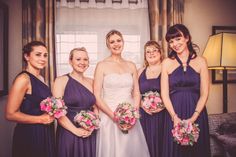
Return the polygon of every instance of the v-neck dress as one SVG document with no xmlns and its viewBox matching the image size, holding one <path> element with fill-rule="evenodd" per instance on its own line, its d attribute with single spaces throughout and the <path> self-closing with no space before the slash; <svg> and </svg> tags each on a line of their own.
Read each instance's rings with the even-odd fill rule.
<svg viewBox="0 0 236 157">
<path fill-rule="evenodd" d="M 85 138 L 79 137 L 75 135 L 66 129 L 59 125 L 58 124 L 57 133 L 57 157 L 95 157 L 96 153 L 96 131 L 93 131 L 93 132 L 89 137 Z M 66 115 L 71 122 L 76 126 L 79 127 L 77 124 L 75 124 L 73 120 L 76 114 L 77 113 L 78 113 L 82 110 L 91 110 L 96 101 L 95 98 L 94 94 L 91 92 L 83 85 L 68 74 L 67 73 L 68 78 L 69 78 L 65 88 L 64 95 L 63 100 L 64 98 L 65 103 L 68 108 L 67 111 L 67 115 Z"/>
<path fill-rule="evenodd" d="M 164 118 L 164 112 L 166 112 L 166 110 L 165 109 L 157 113 L 150 115 L 147 113 L 141 108 L 140 107 L 140 112 L 141 116 L 140 120 L 147 143 L 150 154 L 151 157 L 161 157 L 161 153 L 163 144 L 162 145 L 163 140 L 163 136 Z M 146 75 L 146 69 L 148 68 L 145 68 L 141 74 L 139 78 L 139 84 L 140 92 L 141 94 L 145 94 L 147 92 L 151 91 L 160 93 L 160 75 L 156 78 L 154 78 L 148 79 Z"/>
<path fill-rule="evenodd" d="M 52 122 L 50 125 L 38 124 L 31 124 L 17 123 L 15 129 L 14 128 L 13 141 L 12 156 L 15 157 L 55 157 L 55 136 L 54 125 Z M 48 97 L 52 95 L 48 86 L 42 82 L 36 77 L 30 73 L 26 71 L 22 71 L 19 75 L 23 73 L 27 74 L 30 78 L 31 85 L 32 89 L 32 94 L 25 94 L 24 98 L 20 107 L 20 111 L 23 113 L 30 115 L 37 116 L 43 114 L 43 113 L 40 109 L 40 102 Z"/>
<path fill-rule="evenodd" d="M 193 69 L 189 64 L 191 60 L 191 56 L 188 57 L 186 71 L 183 70 L 182 62 L 177 55 L 175 57 L 178 62 L 181 65 L 175 69 L 170 75 L 169 73 L 169 79 L 170 99 L 172 103 L 174 109 L 176 113 L 180 119 L 186 119 L 190 118 L 193 114 L 196 108 L 197 103 L 200 97 L 200 85 L 201 81 L 200 78 L 200 74 Z M 173 127 L 173 123 L 169 114 L 167 113 L 165 117 L 165 127 L 163 143 L 164 146 L 163 151 L 163 157 L 210 157 L 210 149 L 209 134 L 208 117 L 206 107 L 204 108 L 195 122 L 195 123 L 199 124 L 200 134 L 197 142 L 192 146 L 182 146 L 173 141 L 173 137 L 171 131 Z"/>
</svg>

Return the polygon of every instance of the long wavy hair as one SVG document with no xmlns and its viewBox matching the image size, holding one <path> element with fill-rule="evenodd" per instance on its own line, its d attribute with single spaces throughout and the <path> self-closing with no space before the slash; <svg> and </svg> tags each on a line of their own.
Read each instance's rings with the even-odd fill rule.
<svg viewBox="0 0 236 157">
<path fill-rule="evenodd" d="M 169 43 L 170 40 L 177 37 L 181 37 L 184 36 L 184 37 L 189 39 L 187 43 L 187 46 L 189 50 L 190 54 L 190 57 L 191 55 L 193 59 L 194 58 L 197 56 L 197 50 L 199 50 L 199 47 L 195 44 L 192 43 L 192 38 L 188 29 L 185 25 L 181 24 L 176 24 L 174 25 L 169 28 L 165 37 L 166 41 Z M 175 59 L 176 54 L 177 53 L 173 50 L 169 53 L 168 57 L 173 59 L 174 57 Z"/>
</svg>

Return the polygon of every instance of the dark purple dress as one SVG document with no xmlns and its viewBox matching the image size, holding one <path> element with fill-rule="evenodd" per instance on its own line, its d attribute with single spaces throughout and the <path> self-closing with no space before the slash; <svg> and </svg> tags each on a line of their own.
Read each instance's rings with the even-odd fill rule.
<svg viewBox="0 0 236 157">
<path fill-rule="evenodd" d="M 17 123 L 14 131 L 13 138 L 13 143 L 12 156 L 15 157 L 55 157 L 55 136 L 54 125 L 53 123 L 49 125 L 39 124 L 29 124 Z M 23 101 L 20 107 L 20 111 L 23 113 L 31 115 L 40 115 L 44 113 L 40 110 L 40 102 L 44 99 L 51 95 L 50 89 L 49 89 L 47 85 L 46 85 L 33 75 L 27 71 L 23 71 L 22 73 L 26 73 L 30 78 L 32 89 L 32 94 L 25 94 Z"/>
<path fill-rule="evenodd" d="M 93 131 L 93 132 L 89 137 L 85 138 L 79 137 L 75 135 L 61 126 L 59 125 L 58 124 L 57 133 L 57 156 L 60 157 L 95 157 L 96 153 L 96 131 Z M 68 74 L 69 79 L 65 88 L 64 96 L 64 100 L 67 107 L 68 107 L 67 111 L 68 111 L 67 115 L 66 115 L 71 122 L 75 125 L 76 125 L 73 120 L 76 114 L 77 113 L 78 113 L 82 110 L 90 110 L 95 103 L 96 101 L 95 96 L 84 86 L 81 83 L 74 79 Z"/>
<path fill-rule="evenodd" d="M 190 55 L 187 62 L 187 68 L 185 72 L 183 70 L 182 63 L 176 54 L 176 58 L 180 65 L 180 66 L 173 71 L 169 76 L 169 80 L 170 98 L 174 109 L 176 113 L 180 119 L 186 119 L 190 118 L 193 114 L 196 108 L 197 103 L 200 97 L 200 74 L 195 71 L 188 63 L 192 60 Z M 208 124 L 208 117 L 206 108 L 204 107 L 198 118 L 195 123 L 199 124 L 200 132 L 198 142 L 193 145 L 195 146 L 183 146 L 179 145 L 174 142 L 173 137 L 171 131 L 173 127 L 173 123 L 169 114 L 166 112 L 165 121 L 165 131 L 163 143 L 164 147 L 163 152 L 163 157 L 210 157 L 209 129 Z"/>
<path fill-rule="evenodd" d="M 140 111 L 141 116 L 140 120 L 147 143 L 150 154 L 150 157 L 161 157 L 161 153 L 163 144 L 162 145 L 163 139 L 163 134 L 164 116 L 164 112 L 166 112 L 166 110 L 162 110 L 161 112 L 150 115 L 147 113 L 141 108 Z M 146 67 L 141 74 L 139 78 L 139 86 L 141 94 L 143 94 L 149 91 L 153 91 L 154 92 L 156 91 L 160 93 L 160 76 L 156 78 L 151 79 L 147 79 L 146 74 Z"/>
</svg>

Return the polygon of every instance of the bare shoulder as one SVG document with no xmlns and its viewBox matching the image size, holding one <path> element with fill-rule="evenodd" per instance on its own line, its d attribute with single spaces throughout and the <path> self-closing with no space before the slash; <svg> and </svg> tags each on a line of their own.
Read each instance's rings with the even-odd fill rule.
<svg viewBox="0 0 236 157">
<path fill-rule="evenodd" d="M 145 67 L 142 67 L 138 69 L 138 76 L 140 76 L 143 71 L 144 71 Z"/>
<path fill-rule="evenodd" d="M 55 79 L 55 84 L 62 84 L 60 85 L 65 84 L 66 84 L 68 80 L 68 76 L 64 75 L 62 76 L 60 76 Z"/>
<path fill-rule="evenodd" d="M 168 66 L 172 64 L 173 62 L 173 60 L 169 58 L 165 58 L 162 62 L 162 66 Z"/>
<path fill-rule="evenodd" d="M 131 61 L 125 60 L 124 59 L 125 63 L 129 66 L 127 67 L 131 68 L 133 71 L 134 69 L 137 70 L 136 67 L 135 63 Z"/>
<path fill-rule="evenodd" d="M 23 73 L 19 75 L 15 78 L 15 79 L 13 83 L 15 85 L 20 85 L 24 86 L 30 83 L 30 78 L 28 74 L 24 73 Z"/>
<path fill-rule="evenodd" d="M 88 83 L 92 85 L 94 80 L 93 79 L 89 77 L 85 77 L 87 82 L 90 82 Z"/>
<path fill-rule="evenodd" d="M 195 58 L 198 65 L 202 66 L 206 66 L 207 65 L 207 61 L 205 57 L 201 56 L 198 56 Z"/>
<path fill-rule="evenodd" d="M 96 66 L 96 69 L 101 69 L 105 68 L 108 63 L 108 61 L 104 60 L 100 61 L 99 61 Z"/>
</svg>

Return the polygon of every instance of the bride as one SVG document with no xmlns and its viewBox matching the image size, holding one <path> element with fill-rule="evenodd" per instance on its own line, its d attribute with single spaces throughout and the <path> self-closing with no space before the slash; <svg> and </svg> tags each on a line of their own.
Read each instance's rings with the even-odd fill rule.
<svg viewBox="0 0 236 157">
<path fill-rule="evenodd" d="M 111 55 L 100 62 L 97 65 L 95 73 L 94 88 L 95 95 L 99 109 L 101 110 L 100 115 L 101 119 L 100 128 L 97 134 L 97 144 L 96 151 L 97 157 L 149 157 L 149 153 L 143 132 L 139 121 L 138 120 L 134 127 L 129 130 L 128 134 L 124 134 L 120 129 L 114 117 L 114 111 L 120 102 L 127 102 L 133 105 L 134 107 L 139 108 L 140 96 L 138 87 L 137 74 L 136 68 L 135 64 L 122 58 L 121 55 L 124 46 L 124 42 L 122 34 L 116 30 L 111 30 L 106 36 L 106 42 L 107 46 L 111 53 Z"/>
</svg>

